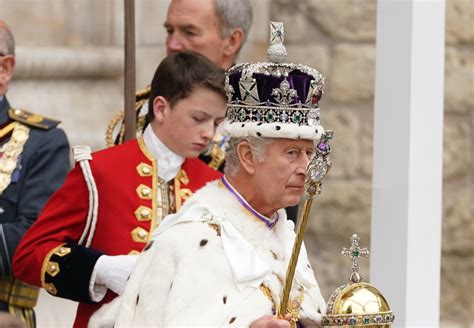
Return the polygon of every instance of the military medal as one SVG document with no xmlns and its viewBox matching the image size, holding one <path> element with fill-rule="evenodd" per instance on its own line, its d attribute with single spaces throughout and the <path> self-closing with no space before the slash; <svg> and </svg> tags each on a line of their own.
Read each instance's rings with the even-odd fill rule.
<svg viewBox="0 0 474 328">
<path fill-rule="evenodd" d="M 0 195 L 7 188 L 11 181 L 12 174 L 17 166 L 18 158 L 22 152 L 25 144 L 28 139 L 30 130 L 27 126 L 17 123 L 13 129 L 12 135 L 10 139 L 2 148 L 4 151 L 1 159 L 0 160 Z"/>
</svg>

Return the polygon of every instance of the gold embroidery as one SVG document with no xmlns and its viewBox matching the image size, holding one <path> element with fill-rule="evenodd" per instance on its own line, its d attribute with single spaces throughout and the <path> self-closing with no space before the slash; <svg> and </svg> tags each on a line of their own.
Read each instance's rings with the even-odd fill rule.
<svg viewBox="0 0 474 328">
<path fill-rule="evenodd" d="M 44 285 L 44 287 L 50 294 L 55 295 L 57 294 L 57 290 L 53 283 L 48 283 Z"/>
<path fill-rule="evenodd" d="M 132 239 L 134 242 L 145 243 L 148 241 L 149 232 L 146 230 L 140 227 L 136 227 L 131 233 Z"/>
<path fill-rule="evenodd" d="M 169 191 L 169 187 L 168 183 L 164 180 L 158 177 L 157 180 L 157 188 L 156 186 L 158 205 L 157 207 L 158 219 L 159 220 L 158 225 L 162 221 L 165 216 L 169 214 L 170 208 Z"/>
<path fill-rule="evenodd" d="M 4 137 L 6 135 L 14 129 L 14 127 L 19 123 L 17 122 L 11 122 L 11 123 L 4 127 L 5 128 L 0 129 L 0 138 Z"/>
<path fill-rule="evenodd" d="M 191 190 L 186 188 L 184 188 L 180 190 L 180 194 L 182 202 L 183 202 L 193 194 Z"/>
<path fill-rule="evenodd" d="M 137 187 L 136 191 L 138 195 L 141 199 L 151 200 L 152 198 L 152 188 L 142 184 L 141 184 Z"/>
<path fill-rule="evenodd" d="M 145 177 L 153 175 L 152 174 L 152 166 L 151 166 L 148 164 L 141 162 L 136 168 L 138 173 L 141 177 Z"/>
<path fill-rule="evenodd" d="M 59 256 L 62 257 L 70 253 L 71 252 L 71 248 L 67 247 L 60 247 L 54 254 Z"/>
<path fill-rule="evenodd" d="M 5 144 L 3 148 L 5 149 L 2 157 L 0 160 L 0 195 L 7 188 L 11 181 L 11 176 L 17 165 L 18 157 L 22 152 L 25 144 L 28 139 L 30 129 L 26 126 L 18 123 L 14 126 L 12 135 L 9 141 Z"/>
<path fill-rule="evenodd" d="M 53 277 L 55 277 L 60 271 L 59 264 L 56 262 L 51 261 L 48 263 L 47 270 L 48 274 Z"/>
<path fill-rule="evenodd" d="M 152 218 L 152 210 L 148 207 L 144 206 L 140 206 L 134 213 L 138 221 L 150 221 Z"/>
<path fill-rule="evenodd" d="M 178 178 L 180 182 L 186 185 L 189 183 L 189 179 L 186 172 L 185 171 L 181 169 L 178 174 L 177 178 Z"/>
<path fill-rule="evenodd" d="M 47 267 L 52 256 L 54 254 L 62 247 L 63 247 L 63 244 L 54 248 L 45 256 L 41 269 L 41 279 L 42 287 L 46 290 L 45 275 L 47 271 Z"/>
<path fill-rule="evenodd" d="M 40 115 L 36 114 L 31 114 L 26 118 L 27 122 L 32 123 L 38 123 L 43 121 L 44 119 L 44 117 Z"/>
<path fill-rule="evenodd" d="M 161 201 L 160 197 L 157 190 L 158 188 L 158 166 L 156 160 L 146 146 L 143 139 L 143 135 L 137 139 L 139 147 L 142 152 L 150 161 L 152 165 L 148 167 L 150 167 L 152 171 L 151 174 L 152 184 L 151 193 L 151 197 L 146 199 L 151 199 L 152 205 L 152 215 L 150 227 L 150 231 L 153 231 L 157 225 L 157 221 L 161 223 L 162 217 L 160 217 L 158 212 Z"/>
<path fill-rule="evenodd" d="M 139 255 L 140 253 L 140 252 L 136 250 L 132 250 L 127 254 L 130 255 Z"/>
</svg>

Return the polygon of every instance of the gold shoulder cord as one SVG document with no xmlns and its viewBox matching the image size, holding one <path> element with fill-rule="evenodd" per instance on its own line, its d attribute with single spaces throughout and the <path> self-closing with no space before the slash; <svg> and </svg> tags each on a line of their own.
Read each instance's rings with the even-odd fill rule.
<svg viewBox="0 0 474 328">
<path fill-rule="evenodd" d="M 210 167 L 214 169 L 214 170 L 218 170 L 222 163 L 224 162 L 225 158 L 225 151 L 222 150 L 217 144 L 213 144 L 211 154 L 211 160 L 208 165 Z"/>
<path fill-rule="evenodd" d="M 114 146 L 116 138 L 118 137 L 118 144 L 122 144 L 124 138 L 125 128 L 123 120 L 124 118 L 124 111 L 120 111 L 112 118 L 108 125 L 106 129 L 105 138 L 107 148 L 108 147 Z M 139 113 L 143 105 L 148 102 L 148 99 L 150 95 L 151 88 L 149 86 L 144 89 L 137 91 L 135 95 L 136 99 L 135 106 L 135 110 L 137 118 L 136 127 L 137 137 L 141 136 L 144 126 L 146 120 L 146 116 L 138 116 Z M 120 123 L 120 128 L 115 137 L 114 132 Z"/>
<path fill-rule="evenodd" d="M 16 122 L 10 140 L 3 146 L 4 150 L 2 158 L 0 160 L 0 195 L 7 188 L 11 181 L 11 176 L 17 165 L 18 157 L 22 152 L 25 144 L 28 139 L 30 129 L 26 126 Z"/>
</svg>

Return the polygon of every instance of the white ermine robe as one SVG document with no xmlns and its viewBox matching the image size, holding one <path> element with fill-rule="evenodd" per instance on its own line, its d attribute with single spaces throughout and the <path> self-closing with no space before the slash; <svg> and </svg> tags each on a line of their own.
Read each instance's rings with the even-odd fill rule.
<svg viewBox="0 0 474 328">
<path fill-rule="evenodd" d="M 279 220 L 271 229 L 243 206 L 221 181 L 214 181 L 195 193 L 185 204 L 179 213 L 167 217 L 155 232 L 153 239 L 140 256 L 138 263 L 129 280 L 124 294 L 96 312 L 89 323 L 89 327 L 175 327 L 249 327 L 252 322 L 265 315 L 272 315 L 280 301 L 280 295 L 295 236 L 293 223 L 287 220 L 284 208 L 278 211 Z M 300 321 L 304 327 L 317 326 L 325 310 L 325 303 L 303 247 L 300 255 L 289 304 L 299 311 Z"/>
</svg>

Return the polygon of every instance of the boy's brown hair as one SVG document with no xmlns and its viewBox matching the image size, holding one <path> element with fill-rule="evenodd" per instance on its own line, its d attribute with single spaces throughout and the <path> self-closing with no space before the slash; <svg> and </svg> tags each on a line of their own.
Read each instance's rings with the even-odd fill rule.
<svg viewBox="0 0 474 328">
<path fill-rule="evenodd" d="M 224 89 L 225 75 L 225 71 L 204 56 L 193 51 L 188 50 L 172 54 L 166 57 L 159 65 L 154 75 L 151 85 L 151 91 L 149 101 L 148 119 L 150 123 L 154 119 L 153 106 L 154 99 L 158 96 L 162 96 L 169 102 L 171 107 L 178 101 L 189 96 L 196 87 L 202 87 L 214 91 L 223 97 L 224 100 L 228 100 Z"/>
</svg>

